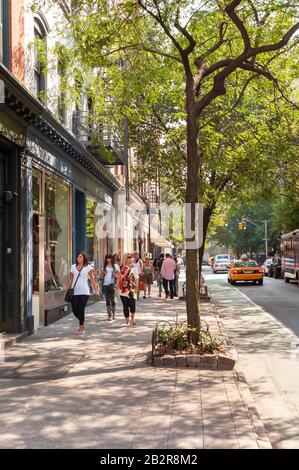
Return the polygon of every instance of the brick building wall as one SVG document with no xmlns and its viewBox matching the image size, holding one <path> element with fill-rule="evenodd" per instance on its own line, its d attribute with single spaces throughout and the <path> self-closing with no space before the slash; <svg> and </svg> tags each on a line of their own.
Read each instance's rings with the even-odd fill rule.
<svg viewBox="0 0 299 470">
<path fill-rule="evenodd" d="M 15 77 L 20 81 L 24 83 L 25 79 L 25 69 L 24 30 L 24 0 L 10 0 L 8 14 L 9 12 L 9 28 L 10 32 L 9 51 L 9 66 L 10 70 Z"/>
</svg>

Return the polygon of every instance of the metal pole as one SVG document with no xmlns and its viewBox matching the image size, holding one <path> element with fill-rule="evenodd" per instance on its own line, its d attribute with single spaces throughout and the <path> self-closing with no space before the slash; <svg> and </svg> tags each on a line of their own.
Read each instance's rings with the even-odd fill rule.
<svg viewBox="0 0 299 470">
<path fill-rule="evenodd" d="M 266 258 L 268 255 L 268 235 L 267 220 L 264 221 L 265 225 L 265 242 Z"/>
</svg>

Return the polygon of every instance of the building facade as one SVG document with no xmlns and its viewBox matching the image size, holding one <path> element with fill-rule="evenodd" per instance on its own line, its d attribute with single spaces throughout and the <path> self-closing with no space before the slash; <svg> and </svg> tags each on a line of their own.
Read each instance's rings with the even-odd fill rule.
<svg viewBox="0 0 299 470">
<path fill-rule="evenodd" d="M 121 256 L 126 252 L 138 251 L 141 256 L 151 253 L 153 258 L 165 241 L 158 233 L 156 239 L 151 240 L 150 214 L 152 205 L 161 201 L 157 174 L 144 192 L 144 186 L 132 189 L 130 182 L 134 175 L 130 174 L 130 163 L 134 164 L 134 149 L 129 148 L 127 120 L 124 116 L 123 128 L 116 128 L 114 124 L 100 126 L 92 120 L 93 112 L 91 99 L 80 88 L 80 104 L 67 100 L 62 84 L 67 71 L 57 52 L 58 29 L 72 2 L 42 2 L 40 9 L 32 8 L 32 0 L 0 0 L 0 331 L 11 333 L 26 332 L 31 333 L 69 313 L 69 307 L 64 300 L 64 292 L 71 265 L 78 250 L 85 250 L 97 276 L 100 272 L 106 253 L 116 253 Z M 94 145 L 93 132 L 100 133 L 105 152 Z M 105 159 L 107 149 L 110 155 L 109 162 Z M 67 77 L 75 82 L 76 77 Z"/>
<path fill-rule="evenodd" d="M 1 0 L 1 54 L 0 75 L 2 100 L 0 106 L 0 254 L 1 258 L 0 277 L 0 331 L 19 332 L 27 330 L 31 333 L 40 326 L 46 325 L 66 314 L 69 308 L 64 301 L 64 290 L 69 271 L 77 250 L 85 249 L 97 275 L 103 263 L 104 255 L 113 249 L 113 243 L 99 221 L 112 209 L 113 196 L 120 188 L 120 183 L 103 164 L 77 136 L 73 127 L 75 107 L 66 108 L 60 100 L 59 78 L 60 66 L 58 58 L 48 57 L 52 70 L 46 73 L 39 62 L 36 47 L 37 40 L 50 50 L 55 40 L 55 22 L 58 15 L 62 16 L 64 12 L 46 7 L 44 11 L 32 11 L 30 2 L 26 0 Z"/>
</svg>

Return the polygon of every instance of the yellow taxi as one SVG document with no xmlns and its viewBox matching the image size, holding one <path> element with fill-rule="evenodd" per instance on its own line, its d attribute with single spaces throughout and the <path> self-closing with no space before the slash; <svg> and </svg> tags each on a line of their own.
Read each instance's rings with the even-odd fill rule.
<svg viewBox="0 0 299 470">
<path fill-rule="evenodd" d="M 237 281 L 251 281 L 260 285 L 264 284 L 263 283 L 263 269 L 259 266 L 257 262 L 253 260 L 234 260 L 230 265 L 228 273 L 228 282 L 235 285 Z"/>
</svg>

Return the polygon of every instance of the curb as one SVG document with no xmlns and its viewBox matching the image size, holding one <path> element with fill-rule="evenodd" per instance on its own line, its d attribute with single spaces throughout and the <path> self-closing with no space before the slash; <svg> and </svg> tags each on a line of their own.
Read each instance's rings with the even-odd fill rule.
<svg viewBox="0 0 299 470">
<path fill-rule="evenodd" d="M 272 449 L 272 445 L 259 414 L 257 409 L 255 405 L 251 394 L 250 389 L 245 376 L 243 372 L 236 367 L 234 372 L 236 383 L 243 401 L 244 405 L 247 409 L 248 413 L 252 426 L 253 431 L 256 438 L 257 443 L 260 449 Z"/>
<path fill-rule="evenodd" d="M 7 349 L 14 346 L 16 344 L 23 341 L 23 340 L 29 336 L 28 331 L 21 333 L 10 336 L 0 335 L 0 349 Z"/>
<path fill-rule="evenodd" d="M 248 414 L 257 443 L 260 449 L 272 449 L 272 445 L 258 411 L 254 403 L 247 380 L 243 371 L 236 365 L 233 372 L 238 389 L 244 405 L 247 410 Z M 223 324 L 217 312 L 217 308 L 212 299 L 211 300 L 211 310 L 215 317 L 219 327 L 220 332 L 223 337 L 225 341 L 229 346 L 233 346 L 232 342 L 227 335 Z"/>
</svg>

